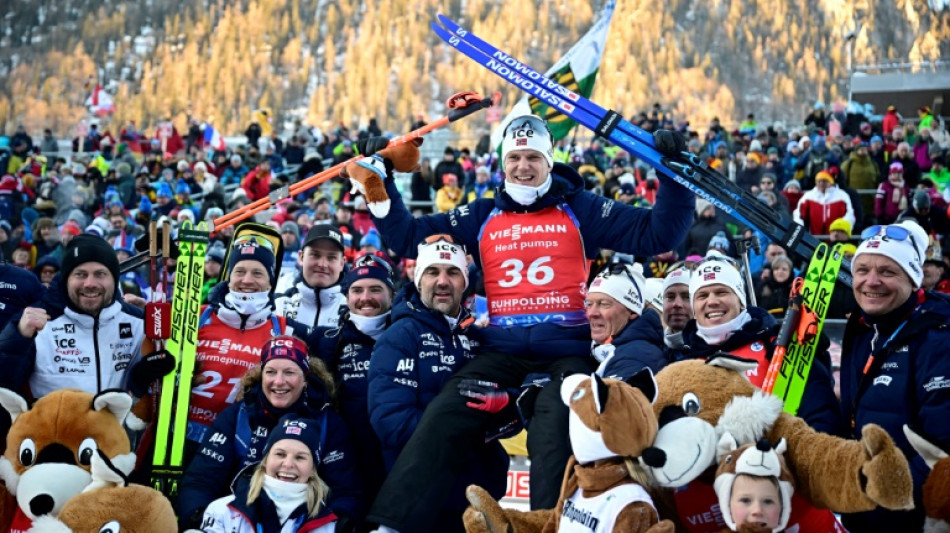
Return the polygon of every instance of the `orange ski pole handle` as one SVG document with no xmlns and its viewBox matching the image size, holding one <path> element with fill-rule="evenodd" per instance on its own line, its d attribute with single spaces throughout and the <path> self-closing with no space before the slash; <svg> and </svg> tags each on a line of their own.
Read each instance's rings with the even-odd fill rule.
<svg viewBox="0 0 950 533">
<path fill-rule="evenodd" d="M 781 328 L 776 339 L 776 347 L 771 361 L 768 367 L 765 379 L 762 386 L 764 392 L 771 394 L 780 369 L 785 357 L 791 338 L 792 332 L 798 329 L 803 302 L 801 291 L 804 281 L 802 277 L 797 277 L 793 282 L 790 292 L 788 309 Z"/>
<path fill-rule="evenodd" d="M 228 213 L 213 221 L 215 232 L 244 220 L 275 205 L 282 200 L 304 192 L 338 175 L 346 165 L 364 156 L 355 156 L 330 168 L 292 184 L 273 191 L 267 196 L 259 199 L 237 210 Z M 490 96 L 484 98 L 471 90 L 453 94 L 446 102 L 449 112 L 437 120 L 401 136 L 390 140 L 386 147 L 391 147 L 414 141 L 433 131 L 480 110 L 497 105 L 501 98 L 501 93 L 497 91 Z"/>
</svg>

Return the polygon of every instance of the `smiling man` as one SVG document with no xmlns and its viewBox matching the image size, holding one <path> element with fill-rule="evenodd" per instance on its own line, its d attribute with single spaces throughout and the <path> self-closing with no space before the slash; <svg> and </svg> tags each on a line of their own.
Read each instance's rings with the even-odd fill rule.
<svg viewBox="0 0 950 533">
<path fill-rule="evenodd" d="M 725 352 L 734 356 L 757 361 L 758 367 L 747 372 L 747 376 L 754 385 L 761 386 L 774 350 L 774 341 L 780 325 L 762 308 L 747 305 L 745 285 L 737 263 L 730 258 L 711 252 L 692 272 L 689 284 L 690 302 L 694 318 L 687 322 L 682 332 L 682 348 L 669 352 L 674 361 L 697 358 L 706 359 L 718 352 Z M 827 352 L 827 339 L 823 338 L 811 369 L 798 415 L 817 430 L 833 434 L 838 431 L 840 422 L 830 369 L 830 357 Z"/>
<path fill-rule="evenodd" d="M 393 271 L 389 263 L 376 255 L 364 255 L 356 260 L 346 275 L 342 284 L 347 300 L 347 311 L 342 315 L 338 326 L 317 328 L 314 337 L 320 342 L 313 352 L 326 362 L 340 388 L 338 394 L 341 413 L 353 438 L 357 468 L 365 497 L 371 502 L 382 483 L 386 473 L 380 443 L 369 421 L 368 394 L 370 361 L 376 342 L 389 326 L 394 293 Z"/>
<path fill-rule="evenodd" d="M 467 331 L 474 321 L 467 309 L 461 305 L 462 296 L 469 283 L 465 249 L 448 235 L 436 235 L 419 245 L 414 283 L 406 285 L 396 298 L 391 325 L 380 337 L 373 351 L 369 374 L 369 407 L 370 421 L 381 443 L 387 473 L 392 477 L 392 467 L 417 428 L 427 406 L 443 389 L 457 370 L 470 363 L 474 356 Z M 469 504 L 463 495 L 465 486 L 474 483 L 486 488 L 495 498 L 505 493 L 505 473 L 508 467 L 508 456 L 497 440 L 486 443 L 483 434 L 477 443 L 469 443 L 465 452 L 465 466 L 454 473 L 451 497 L 432 512 L 437 531 L 454 532 L 463 529 L 459 516 Z M 470 410 L 480 409 L 484 404 L 469 398 Z"/>
<path fill-rule="evenodd" d="M 299 277 L 293 287 L 275 300 L 277 314 L 309 327 L 327 326 L 334 327 L 338 322 L 340 308 L 346 304 L 346 296 L 342 293 L 340 285 L 345 267 L 343 235 L 336 227 L 328 224 L 316 224 L 309 230 L 298 253 Z"/>
<path fill-rule="evenodd" d="M 601 248 L 647 256 L 678 248 L 693 221 L 694 195 L 663 175 L 655 206 L 649 210 L 623 204 L 585 190 L 584 180 L 571 166 L 553 162 L 553 138 L 542 118 L 531 114 L 513 117 L 504 132 L 501 150 L 505 181 L 493 198 L 481 198 L 443 214 L 414 217 L 406 207 L 383 158 L 368 158 L 383 180 L 392 204 L 385 218 L 373 218 L 390 250 L 412 260 L 417 243 L 433 233 L 447 233 L 466 247 L 482 270 L 491 326 L 484 334 L 486 345 L 481 354 L 454 378 L 493 381 L 500 389 L 517 388 L 528 374 L 543 373 L 553 377 L 537 398 L 527 442 L 531 462 L 530 495 L 532 508 L 550 508 L 556 505 L 567 460 L 571 454 L 568 432 L 568 411 L 559 394 L 563 374 L 591 372 L 590 335 L 584 304 L 590 260 L 597 257 Z M 421 429 L 408 445 L 414 452 L 394 467 L 369 516 L 386 528 L 379 531 L 432 532 L 430 509 L 441 508 L 443 498 L 462 495 L 448 493 L 452 471 L 463 469 L 468 443 L 477 442 L 499 422 L 493 414 L 470 409 L 467 398 L 456 393 L 456 384 L 450 384 L 429 408 L 420 424 Z M 405 494 L 425 494 L 433 496 L 406 501 Z"/>
<path fill-rule="evenodd" d="M 668 362 L 663 353 L 662 327 L 659 314 L 653 309 L 645 308 L 643 291 L 646 282 L 641 273 L 632 265 L 616 264 L 607 267 L 591 283 L 585 303 L 586 313 L 590 323 L 592 342 L 592 356 L 600 363 L 596 371 L 600 376 L 624 380 L 648 366 L 655 374 Z"/>
<path fill-rule="evenodd" d="M 852 259 L 853 290 L 860 312 L 854 312 L 848 320 L 842 345 L 841 378 L 841 404 L 852 438 L 859 438 L 863 427 L 871 423 L 877 424 L 887 431 L 904 453 L 910 463 L 915 489 L 915 509 L 906 512 L 878 510 L 865 513 L 843 515 L 843 524 L 851 531 L 915 530 L 922 527 L 924 517 L 920 488 L 930 470 L 908 442 L 902 427 L 906 424 L 941 449 L 950 449 L 950 356 L 950 332 L 945 328 L 950 321 L 950 301 L 943 295 L 922 289 L 928 234 L 915 222 L 907 220 L 890 226 L 871 226 L 861 233 L 863 240 Z"/>
<path fill-rule="evenodd" d="M 21 316 L 10 320 L 0 338 L 0 359 L 4 370 L 0 385 L 15 390 L 21 388 L 28 380 L 31 393 L 36 399 L 63 387 L 74 387 L 94 394 L 109 388 L 129 389 L 129 368 L 140 360 L 144 329 L 142 312 L 117 298 L 119 265 L 114 249 L 102 238 L 87 233 L 73 238 L 65 248 L 59 277 L 54 280 L 46 298 L 35 306 L 26 307 Z"/>
</svg>

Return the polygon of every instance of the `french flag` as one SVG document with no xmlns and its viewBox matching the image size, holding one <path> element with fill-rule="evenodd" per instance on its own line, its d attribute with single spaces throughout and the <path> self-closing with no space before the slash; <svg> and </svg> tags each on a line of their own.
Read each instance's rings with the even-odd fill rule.
<svg viewBox="0 0 950 533">
<path fill-rule="evenodd" d="M 210 146 L 214 151 L 225 151 L 226 147 L 224 139 L 216 129 L 211 125 L 206 123 L 203 125 L 204 133 L 204 142 L 206 146 Z"/>
</svg>

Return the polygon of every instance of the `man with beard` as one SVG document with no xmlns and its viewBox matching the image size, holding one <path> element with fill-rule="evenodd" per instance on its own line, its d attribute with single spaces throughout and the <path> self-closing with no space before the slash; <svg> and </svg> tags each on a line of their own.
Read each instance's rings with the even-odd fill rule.
<svg viewBox="0 0 950 533">
<path fill-rule="evenodd" d="M 328 326 L 333 328 L 338 324 L 340 308 L 345 305 L 346 299 L 340 288 L 345 264 L 344 253 L 343 235 L 337 228 L 329 224 L 316 224 L 309 230 L 298 253 L 299 277 L 293 287 L 276 299 L 276 315 L 292 319 L 306 327 Z"/>
<path fill-rule="evenodd" d="M 316 349 L 310 350 L 324 360 L 339 386 L 340 409 L 353 441 L 357 467 L 364 496 L 369 502 L 374 499 L 385 477 L 385 468 L 380 442 L 370 423 L 368 401 L 370 359 L 377 341 L 389 326 L 394 293 L 393 268 L 383 259 L 374 255 L 365 255 L 358 258 L 343 280 L 343 291 L 346 295 L 347 311 L 343 313 L 338 327 L 321 327 L 316 330 L 314 336 L 319 343 Z"/>
<path fill-rule="evenodd" d="M 664 336 L 664 343 L 668 350 L 678 350 L 683 347 L 682 332 L 688 321 L 692 319 L 693 315 L 689 297 L 689 287 L 690 271 L 684 268 L 679 268 L 667 274 L 663 281 L 663 290 L 662 295 L 663 301 L 662 320 Z"/>
<path fill-rule="evenodd" d="M 130 390 L 129 369 L 140 360 L 144 329 L 142 311 L 118 298 L 119 263 L 114 249 L 104 240 L 89 233 L 74 237 L 65 248 L 60 275 L 41 302 L 34 306 L 26 307 L 21 315 L 12 319 L 0 335 L 0 357 L 4 370 L 0 385 L 15 390 L 27 384 L 33 397 L 39 398 L 55 390 L 67 387 L 77 388 L 95 394 L 106 389 Z"/>
</svg>

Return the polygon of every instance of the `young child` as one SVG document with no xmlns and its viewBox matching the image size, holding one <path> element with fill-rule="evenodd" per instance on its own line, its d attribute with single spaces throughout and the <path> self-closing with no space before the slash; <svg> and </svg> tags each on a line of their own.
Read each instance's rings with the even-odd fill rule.
<svg viewBox="0 0 950 533">
<path fill-rule="evenodd" d="M 784 439 L 774 447 L 764 440 L 737 448 L 735 441 L 727 432 L 720 441 L 719 450 L 724 454 L 721 458 L 714 483 L 723 519 L 728 528 L 723 530 L 744 533 L 778 533 L 787 527 L 791 513 L 791 501 L 794 490 L 791 474 L 786 467 L 782 454 L 786 447 Z"/>
<path fill-rule="evenodd" d="M 773 531 L 778 527 L 783 509 L 778 479 L 774 476 L 763 477 L 746 474 L 737 474 L 733 482 L 732 493 L 729 503 L 730 512 L 738 531 L 742 531 L 744 526 L 753 526 L 765 531 Z"/>
</svg>

